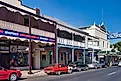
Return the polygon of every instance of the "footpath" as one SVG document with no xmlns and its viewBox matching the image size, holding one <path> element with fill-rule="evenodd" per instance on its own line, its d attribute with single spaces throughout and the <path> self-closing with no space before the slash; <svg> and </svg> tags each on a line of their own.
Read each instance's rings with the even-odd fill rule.
<svg viewBox="0 0 121 81">
<path fill-rule="evenodd" d="M 45 74 L 43 70 L 32 70 L 32 73 L 34 74 L 28 74 L 28 70 L 24 70 L 20 72 L 22 73 L 21 79 L 22 78 L 27 78 L 25 79 L 31 78 L 42 77 L 47 76 L 46 72 Z"/>
</svg>

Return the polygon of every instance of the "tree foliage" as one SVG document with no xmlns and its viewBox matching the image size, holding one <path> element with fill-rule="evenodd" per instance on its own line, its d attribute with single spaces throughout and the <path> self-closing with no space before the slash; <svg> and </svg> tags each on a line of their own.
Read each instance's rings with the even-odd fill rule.
<svg viewBox="0 0 121 81">
<path fill-rule="evenodd" d="M 114 44 L 113 43 L 114 48 L 115 48 L 119 49 L 117 50 L 121 52 L 121 41 L 119 42 L 118 42 Z"/>
</svg>

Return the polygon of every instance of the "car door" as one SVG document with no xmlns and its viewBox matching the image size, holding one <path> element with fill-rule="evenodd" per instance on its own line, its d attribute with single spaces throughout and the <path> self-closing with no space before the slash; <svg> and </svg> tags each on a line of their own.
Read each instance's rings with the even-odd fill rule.
<svg viewBox="0 0 121 81">
<path fill-rule="evenodd" d="M 2 80 L 7 79 L 8 75 L 7 71 L 5 70 L 3 69 L 5 68 L 0 67 L 0 80 Z"/>
</svg>

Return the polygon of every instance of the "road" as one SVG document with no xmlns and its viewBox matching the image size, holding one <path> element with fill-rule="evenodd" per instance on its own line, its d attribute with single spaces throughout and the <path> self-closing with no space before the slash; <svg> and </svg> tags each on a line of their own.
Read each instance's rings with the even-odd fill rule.
<svg viewBox="0 0 121 81">
<path fill-rule="evenodd" d="M 95 69 L 87 71 L 77 72 L 70 74 L 65 74 L 58 76 L 55 75 L 43 77 L 30 79 L 22 80 L 25 81 L 121 81 L 121 67 L 108 67 L 110 68 L 102 69 Z"/>
</svg>

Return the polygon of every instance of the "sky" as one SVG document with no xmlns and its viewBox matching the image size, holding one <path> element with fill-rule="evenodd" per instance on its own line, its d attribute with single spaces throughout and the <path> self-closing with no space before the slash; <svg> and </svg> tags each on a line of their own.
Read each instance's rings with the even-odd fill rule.
<svg viewBox="0 0 121 81">
<path fill-rule="evenodd" d="M 30 0 L 22 0 L 22 2 L 23 4 L 28 6 L 34 8 L 36 7 L 40 9 L 40 13 L 43 14 L 56 18 L 57 18 L 71 25 L 76 27 L 87 26 L 93 24 L 95 21 L 97 25 L 101 23 L 103 21 L 105 25 L 105 26 L 108 30 L 108 31 L 112 33 L 113 32 L 121 32 L 121 4 L 121 0 Z M 116 40 L 111 40 L 111 43 L 114 43 L 121 40 L 121 39 L 114 39 Z"/>
</svg>

